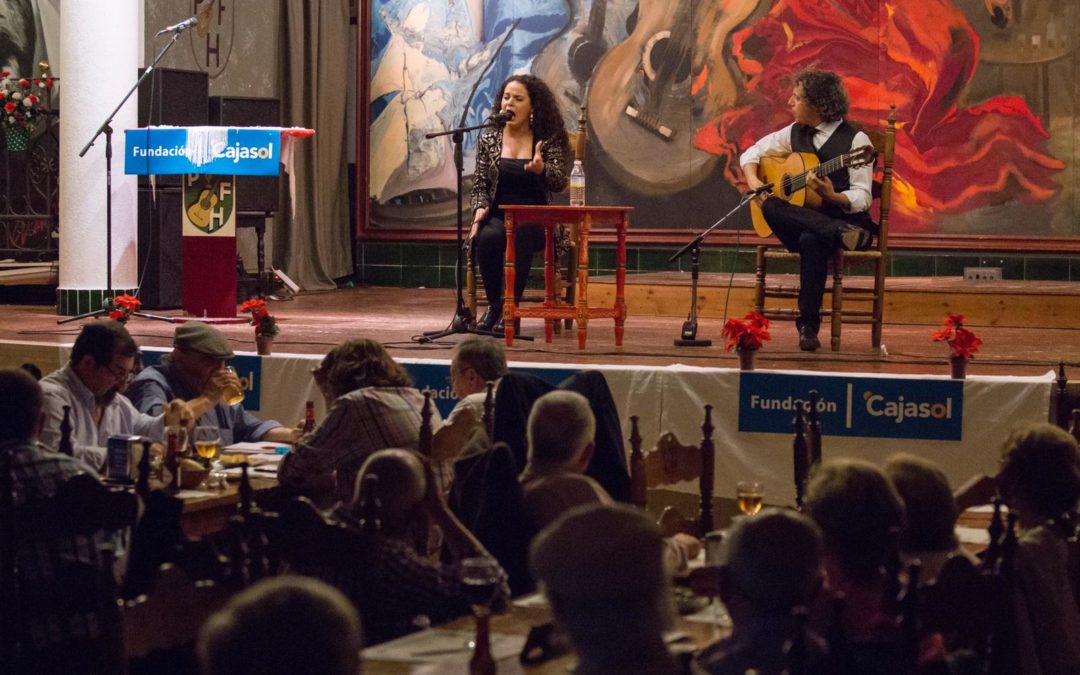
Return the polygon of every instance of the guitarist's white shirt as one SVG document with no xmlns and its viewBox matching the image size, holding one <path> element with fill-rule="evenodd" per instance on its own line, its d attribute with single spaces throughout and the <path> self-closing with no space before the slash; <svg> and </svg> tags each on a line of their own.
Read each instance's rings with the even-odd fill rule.
<svg viewBox="0 0 1080 675">
<path fill-rule="evenodd" d="M 792 153 L 791 134 L 794 122 L 786 127 L 762 137 L 740 156 L 740 166 L 744 167 L 748 164 L 757 164 L 764 156 L 785 157 Z M 845 210 L 850 213 L 856 213 L 868 210 L 872 201 L 873 163 L 855 168 L 848 168 L 849 189 L 842 192 L 848 199 L 850 204 Z M 838 120 L 831 122 L 824 122 L 815 128 L 819 131 L 814 136 L 813 142 L 815 149 L 820 148 L 840 125 L 843 120 Z M 870 137 L 862 131 L 857 131 L 852 142 L 851 149 L 871 145 Z"/>
</svg>

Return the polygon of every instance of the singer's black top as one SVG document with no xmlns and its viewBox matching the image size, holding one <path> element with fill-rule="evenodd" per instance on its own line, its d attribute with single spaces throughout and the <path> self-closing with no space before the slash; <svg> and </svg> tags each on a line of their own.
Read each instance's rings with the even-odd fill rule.
<svg viewBox="0 0 1080 675">
<path fill-rule="evenodd" d="M 492 206 L 500 183 L 500 161 L 502 152 L 503 128 L 492 128 L 484 131 L 478 140 L 475 175 L 471 198 L 471 205 L 474 212 L 478 209 Z M 565 143 L 558 143 L 550 139 L 544 141 L 541 147 L 541 154 L 544 164 L 541 184 L 543 199 L 542 204 L 550 203 L 550 193 L 559 192 L 567 188 L 569 180 L 564 149 Z"/>
</svg>

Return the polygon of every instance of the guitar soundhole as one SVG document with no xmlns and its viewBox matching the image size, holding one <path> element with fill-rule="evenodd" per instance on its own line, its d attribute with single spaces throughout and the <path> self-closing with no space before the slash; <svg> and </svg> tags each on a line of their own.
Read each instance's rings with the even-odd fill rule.
<svg viewBox="0 0 1080 675">
<path fill-rule="evenodd" d="M 645 63 L 645 71 L 650 80 L 655 80 L 658 74 L 667 68 L 674 73 L 670 80 L 673 85 L 687 80 L 690 75 L 690 63 L 687 51 L 679 49 L 677 45 L 673 47 L 669 33 L 666 31 L 652 38 L 646 48 Z"/>
<path fill-rule="evenodd" d="M 606 45 L 585 39 L 580 39 L 571 46 L 568 56 L 570 71 L 577 81 L 584 83 L 590 79 L 594 69 L 606 50 Z"/>
</svg>

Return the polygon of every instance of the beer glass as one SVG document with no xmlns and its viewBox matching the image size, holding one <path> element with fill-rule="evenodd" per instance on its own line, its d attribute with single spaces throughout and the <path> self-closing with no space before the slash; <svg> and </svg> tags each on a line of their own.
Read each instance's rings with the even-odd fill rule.
<svg viewBox="0 0 1080 675">
<path fill-rule="evenodd" d="M 235 405 L 243 402 L 244 398 L 244 392 L 239 386 L 229 385 L 223 393 L 223 400 L 229 405 Z M 226 372 L 238 377 L 236 371 L 231 365 L 225 368 Z"/>
<path fill-rule="evenodd" d="M 740 511 L 747 516 L 751 516 L 757 513 L 762 508 L 764 495 L 764 487 L 762 483 L 751 481 L 742 481 L 737 483 L 737 487 L 736 494 Z"/>
<path fill-rule="evenodd" d="M 197 454 L 206 466 L 209 466 L 214 458 L 219 454 L 221 440 L 219 431 L 216 427 L 208 426 L 198 426 L 195 430 L 193 438 Z"/>
</svg>

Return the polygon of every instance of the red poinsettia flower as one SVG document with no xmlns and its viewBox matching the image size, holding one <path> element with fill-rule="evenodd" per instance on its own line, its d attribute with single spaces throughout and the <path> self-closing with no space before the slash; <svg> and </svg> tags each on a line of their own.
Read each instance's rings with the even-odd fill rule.
<svg viewBox="0 0 1080 675">
<path fill-rule="evenodd" d="M 118 296 L 114 300 L 114 304 L 118 309 L 122 309 L 129 312 L 138 310 L 141 305 L 141 301 L 135 296 L 128 294 L 123 294 Z"/>
<path fill-rule="evenodd" d="M 253 299 L 244 302 L 239 309 L 243 312 L 250 312 L 252 316 L 251 325 L 255 327 L 256 336 L 264 336 L 271 337 L 277 335 L 279 331 L 274 318 L 269 312 L 264 300 L 258 299 Z"/>
<path fill-rule="evenodd" d="M 930 333 L 930 337 L 936 341 L 944 341 L 950 346 L 953 355 L 966 360 L 972 358 L 977 351 L 982 342 L 973 332 L 963 327 L 964 315 L 956 315 L 949 313 L 943 323 L 943 327 Z"/>
<path fill-rule="evenodd" d="M 109 312 L 109 318 L 124 323 L 128 318 L 128 314 L 122 311 L 113 310 Z"/>
<path fill-rule="evenodd" d="M 726 348 L 729 352 L 734 349 L 741 350 L 755 350 L 760 349 L 763 343 L 771 339 L 768 319 L 756 312 L 748 312 L 742 319 L 728 319 L 722 330 L 722 335 L 727 339 Z"/>
</svg>

